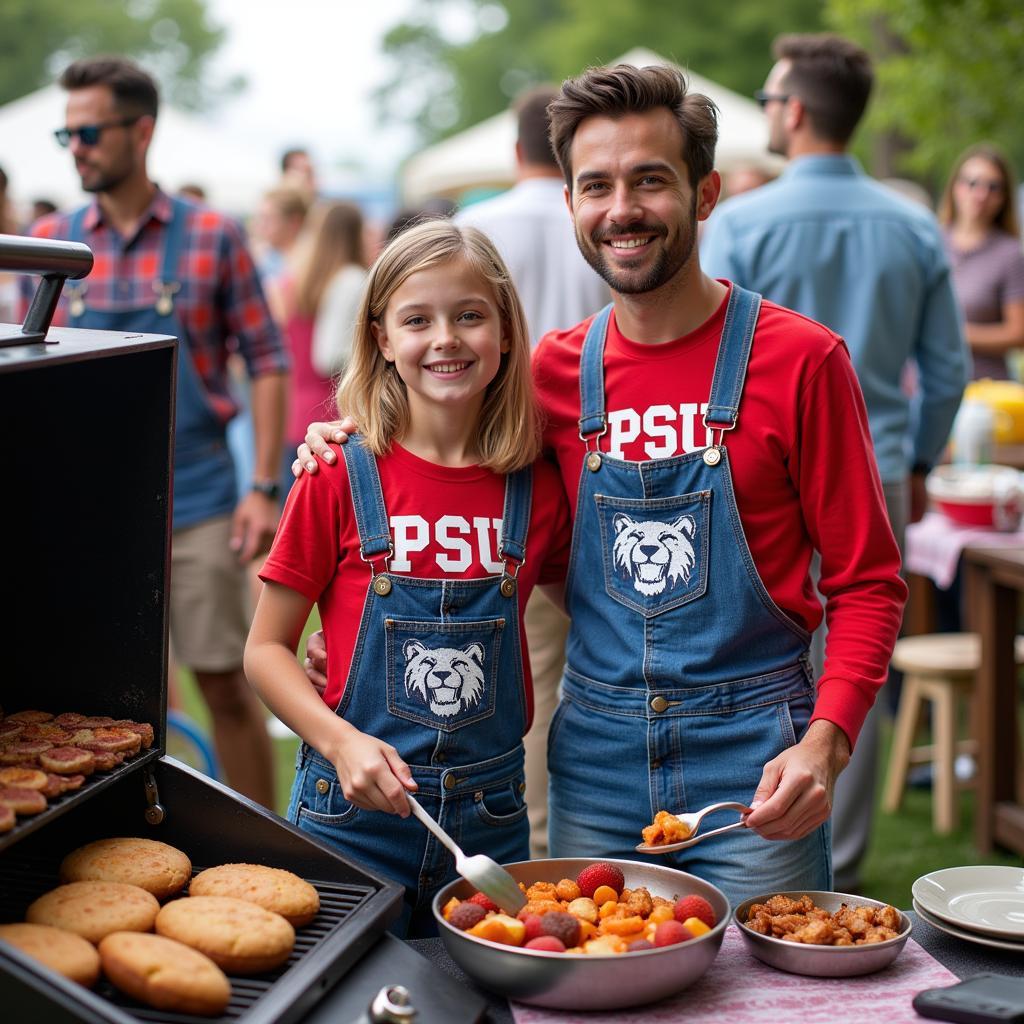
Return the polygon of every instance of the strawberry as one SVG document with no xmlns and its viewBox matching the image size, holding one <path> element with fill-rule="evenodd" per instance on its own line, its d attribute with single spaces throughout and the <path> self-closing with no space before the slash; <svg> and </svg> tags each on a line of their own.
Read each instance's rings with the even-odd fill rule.
<svg viewBox="0 0 1024 1024">
<path fill-rule="evenodd" d="M 623 872 L 615 865 L 605 862 L 596 862 L 583 869 L 577 877 L 576 881 L 582 896 L 590 898 L 600 886 L 607 885 L 620 894 L 625 884 Z"/>
<path fill-rule="evenodd" d="M 661 947 L 679 943 L 691 939 L 692 935 L 681 923 L 675 920 L 658 923 L 653 939 L 655 947 Z"/>
<path fill-rule="evenodd" d="M 688 895 L 680 898 L 674 905 L 674 914 L 675 920 L 681 923 L 691 917 L 695 917 L 704 922 L 710 929 L 716 925 L 716 918 L 710 903 L 704 898 L 698 895 Z"/>
<path fill-rule="evenodd" d="M 563 953 L 566 951 L 566 947 L 560 939 L 555 936 L 549 935 L 541 935 L 526 942 L 524 948 L 529 949 Z"/>
<path fill-rule="evenodd" d="M 476 892 L 469 900 L 468 902 L 474 903 L 482 907 L 485 911 L 492 912 L 499 912 L 500 908 L 482 892 Z"/>
<path fill-rule="evenodd" d="M 527 942 L 544 934 L 540 915 L 528 913 L 522 918 L 525 928 L 525 937 Z"/>
</svg>

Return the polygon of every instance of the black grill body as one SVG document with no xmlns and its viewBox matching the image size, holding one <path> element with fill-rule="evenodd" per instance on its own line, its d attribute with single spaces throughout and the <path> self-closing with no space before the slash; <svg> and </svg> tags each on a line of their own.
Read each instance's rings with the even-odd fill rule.
<svg viewBox="0 0 1024 1024">
<path fill-rule="evenodd" d="M 321 893 L 321 913 L 299 931 L 290 961 L 272 974 L 232 979 L 233 998 L 222 1019 L 255 1024 L 289 1024 L 300 1019 L 379 938 L 401 910 L 401 888 L 345 859 L 273 814 L 166 756 L 167 629 L 174 390 L 177 351 L 175 339 L 92 331 L 50 330 L 46 341 L 0 348 L 0 477 L 6 482 L 0 517 L 4 548 L 4 615 L 0 620 L 0 704 L 8 712 L 26 708 L 128 718 L 154 725 L 154 746 L 111 772 L 92 775 L 80 790 L 50 801 L 47 810 L 0 836 L 0 922 L 23 920 L 28 903 L 59 883 L 56 870 L 65 853 L 96 838 L 136 835 L 163 841 L 186 852 L 197 869 L 227 862 L 250 862 L 285 868 L 311 881 Z M 186 1022 L 211 1019 L 159 1012 L 133 1002 L 103 981 L 91 992 L 6 947 L 0 948 L 0 1018 L 20 1024 Z"/>
</svg>

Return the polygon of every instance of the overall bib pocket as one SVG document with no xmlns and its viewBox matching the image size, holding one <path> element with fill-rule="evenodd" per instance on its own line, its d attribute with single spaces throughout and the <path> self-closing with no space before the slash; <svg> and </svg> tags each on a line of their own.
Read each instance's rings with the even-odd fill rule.
<svg viewBox="0 0 1024 1024">
<path fill-rule="evenodd" d="M 388 711 L 395 716 L 444 732 L 452 732 L 490 717 L 495 713 L 500 649 L 505 619 L 470 621 L 425 622 L 387 618 L 385 622 L 386 638 L 386 695 Z"/>
<path fill-rule="evenodd" d="M 704 595 L 708 584 L 709 534 L 711 490 L 657 499 L 634 499 L 594 495 L 600 527 L 605 587 L 609 597 L 648 618 L 684 605 Z"/>
</svg>

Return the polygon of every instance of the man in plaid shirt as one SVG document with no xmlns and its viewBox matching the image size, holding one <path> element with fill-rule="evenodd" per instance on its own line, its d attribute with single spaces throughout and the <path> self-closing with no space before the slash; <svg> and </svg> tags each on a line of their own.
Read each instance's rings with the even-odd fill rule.
<svg viewBox="0 0 1024 1024">
<path fill-rule="evenodd" d="M 171 609 L 171 640 L 177 658 L 194 672 L 213 717 L 214 742 L 231 785 L 266 806 L 273 806 L 272 752 L 262 710 L 241 670 L 248 624 L 245 603 L 244 566 L 268 550 L 276 528 L 288 357 L 269 311 L 240 227 L 222 213 L 168 196 L 149 177 L 146 164 L 157 116 L 158 96 L 154 80 L 133 62 L 117 57 L 76 61 L 60 77 L 68 96 L 65 127 L 56 132 L 58 142 L 70 148 L 84 190 L 96 198 L 77 212 L 46 216 L 31 228 L 35 236 L 83 241 L 94 251 L 95 263 L 90 276 L 66 289 L 53 323 L 75 327 L 173 335 L 179 339 L 175 437 Z M 250 378 L 256 471 L 251 490 L 239 500 L 224 428 L 238 410 L 228 388 L 227 360 L 233 347 L 242 355 Z"/>
</svg>

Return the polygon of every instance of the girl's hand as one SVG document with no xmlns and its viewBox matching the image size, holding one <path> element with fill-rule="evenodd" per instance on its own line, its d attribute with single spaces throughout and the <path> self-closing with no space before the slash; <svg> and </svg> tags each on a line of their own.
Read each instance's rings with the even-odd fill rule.
<svg viewBox="0 0 1024 1024">
<path fill-rule="evenodd" d="M 305 441 L 298 446 L 297 456 L 292 465 L 293 477 L 300 478 L 304 471 L 314 475 L 318 470 L 317 457 L 332 465 L 337 455 L 329 448 L 329 443 L 345 444 L 349 435 L 358 431 L 358 426 L 351 417 L 346 417 L 342 420 L 329 422 L 314 422 L 308 426 Z"/>
<path fill-rule="evenodd" d="M 393 746 L 352 728 L 346 732 L 341 750 L 332 758 L 346 799 L 360 808 L 397 814 L 403 818 L 411 814 L 405 797 L 405 791 L 415 792 L 418 788 L 407 765 Z"/>
</svg>

